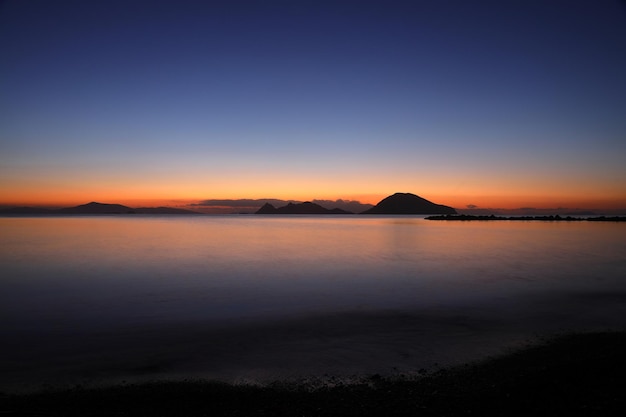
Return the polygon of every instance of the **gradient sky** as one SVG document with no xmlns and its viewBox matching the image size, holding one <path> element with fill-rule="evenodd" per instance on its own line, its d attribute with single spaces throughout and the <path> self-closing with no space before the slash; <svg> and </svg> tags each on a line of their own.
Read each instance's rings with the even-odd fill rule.
<svg viewBox="0 0 626 417">
<path fill-rule="evenodd" d="M 462 208 L 471 203 L 480 207 L 515 207 L 626 208 L 626 6 L 616 0 L 433 1 L 119 1 L 11 0 L 0 3 L 0 204 L 81 204 L 92 200 L 117 203 L 149 202 L 174 205 L 211 198 L 356 199 L 369 204 L 397 191 L 412 192 L 436 202 Z"/>
</svg>

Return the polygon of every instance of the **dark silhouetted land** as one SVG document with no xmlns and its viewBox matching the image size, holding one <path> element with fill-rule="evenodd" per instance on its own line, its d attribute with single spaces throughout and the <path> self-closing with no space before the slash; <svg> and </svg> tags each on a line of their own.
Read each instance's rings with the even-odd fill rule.
<svg viewBox="0 0 626 417">
<path fill-rule="evenodd" d="M 456 210 L 448 206 L 436 204 L 416 195 L 409 193 L 396 193 L 382 200 L 375 206 L 369 209 L 360 214 L 385 214 L 389 215 L 430 214 L 457 214 Z"/>
<path fill-rule="evenodd" d="M 53 214 L 57 211 L 45 208 L 31 207 L 12 207 L 10 208 L 0 209 L 0 214 L 8 214 L 31 215 L 40 215 Z"/>
<path fill-rule="evenodd" d="M 4 209 L 0 210 L 0 214 L 43 215 L 79 215 L 122 214 L 200 214 L 194 211 L 167 207 L 143 208 L 133 208 L 118 204 L 110 204 L 95 202 L 91 202 L 86 204 L 70 207 L 58 209 L 48 209 L 28 207 L 20 207 Z"/>
<path fill-rule="evenodd" d="M 260 208 L 255 214 L 308 214 L 306 215 L 315 214 L 353 214 L 351 212 L 337 208 L 332 209 L 328 209 L 311 202 L 305 202 L 301 203 L 290 203 L 284 206 L 277 208 L 268 202 Z"/>
<path fill-rule="evenodd" d="M 623 391 L 623 379 L 626 372 L 626 332 L 608 332 L 603 333 L 567 335 L 546 343 L 482 362 L 428 373 L 423 371 L 416 376 L 385 378 L 376 375 L 348 382 L 330 379 L 327 384 L 293 383 L 276 383 L 265 386 L 235 385 L 207 381 L 159 382 L 94 389 L 77 388 L 65 391 L 0 396 L 0 414 L 14 416 L 255 416 L 442 416 L 474 415 L 479 416 L 536 416 L 556 415 L 579 416 L 618 416 L 626 409 L 626 398 Z"/>
<path fill-rule="evenodd" d="M 511 216 L 479 215 L 443 215 L 439 216 L 432 216 L 426 217 L 427 220 L 446 221 L 598 221 L 621 222 L 626 221 L 626 217 L 616 216 L 609 217 L 605 216 L 589 217 L 572 217 L 570 216 L 562 217 L 558 215 L 540 216 Z"/>
<path fill-rule="evenodd" d="M 457 214 L 454 208 L 433 203 L 414 194 L 408 193 L 396 193 L 382 200 L 375 206 L 359 214 L 411 215 L 436 214 Z M 305 202 L 300 204 L 290 203 L 281 207 L 277 208 L 268 202 L 258 210 L 255 214 L 355 214 L 338 208 L 328 209 L 311 202 Z"/>
</svg>

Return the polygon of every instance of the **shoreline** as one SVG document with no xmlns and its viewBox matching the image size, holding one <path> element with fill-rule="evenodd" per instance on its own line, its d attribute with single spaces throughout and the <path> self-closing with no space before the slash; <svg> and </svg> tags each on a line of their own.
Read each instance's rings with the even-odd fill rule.
<svg viewBox="0 0 626 417">
<path fill-rule="evenodd" d="M 412 374 L 421 369 L 434 370 L 497 356 L 557 335 L 578 332 L 626 331 L 623 313 L 626 292 L 592 292 L 521 297 L 501 297 L 497 300 L 471 299 L 442 305 L 363 311 L 356 310 L 220 320 L 180 320 L 127 323 L 64 322 L 64 328 L 33 327 L 37 322 L 22 321 L 4 329 L 5 343 L 1 349 L 3 374 L 0 380 L 0 393 L 33 393 L 43 388 L 100 387 L 126 383 L 141 383 L 158 380 L 181 381 L 187 379 L 201 379 L 236 384 L 240 383 L 265 384 L 274 381 L 297 382 L 304 376 L 323 384 L 331 375 L 334 380 L 349 381 L 376 374 L 386 377 Z"/>
<path fill-rule="evenodd" d="M 626 405 L 620 382 L 626 370 L 626 332 L 570 333 L 484 360 L 409 376 L 382 377 L 376 374 L 350 382 L 316 385 L 306 382 L 276 382 L 266 385 L 229 384 L 205 380 L 190 380 L 179 382 L 156 381 L 139 384 L 123 384 L 109 387 L 85 389 L 79 386 L 71 389 L 23 394 L 0 395 L 0 414 L 16 416 L 36 415 L 57 416 L 151 415 L 156 416 L 195 415 L 295 415 L 318 416 L 347 415 L 455 415 L 473 413 L 480 415 L 543 415 L 566 412 L 570 415 L 605 415 L 623 410 Z"/>
<path fill-rule="evenodd" d="M 425 217 L 426 220 L 443 221 L 548 221 L 552 222 L 556 221 L 577 222 L 585 221 L 598 222 L 626 222 L 626 216 L 608 216 L 586 217 L 575 217 L 569 216 L 563 217 L 559 215 L 529 216 L 524 215 L 516 216 L 477 215 L 466 215 L 460 214 L 452 215 L 446 214 L 448 215 L 438 215 Z"/>
</svg>

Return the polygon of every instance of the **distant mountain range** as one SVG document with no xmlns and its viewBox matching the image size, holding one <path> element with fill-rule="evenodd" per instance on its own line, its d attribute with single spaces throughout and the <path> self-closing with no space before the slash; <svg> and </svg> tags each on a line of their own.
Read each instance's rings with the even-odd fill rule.
<svg viewBox="0 0 626 417">
<path fill-rule="evenodd" d="M 454 208 L 433 203 L 416 195 L 409 193 L 396 193 L 382 200 L 375 206 L 361 213 L 362 214 L 385 214 L 389 215 L 402 214 L 457 214 Z M 271 204 L 267 203 L 258 210 L 255 214 L 353 214 L 351 212 L 337 208 L 333 209 L 328 209 L 311 202 L 306 202 L 297 204 L 291 203 L 284 206 L 277 208 Z"/>
<path fill-rule="evenodd" d="M 123 214 L 202 214 L 195 211 L 183 209 L 165 207 L 147 208 L 149 207 L 133 208 L 119 204 L 108 204 L 96 202 L 59 209 L 48 209 L 32 207 L 20 207 L 0 209 L 0 214 L 29 215 L 78 215 Z M 382 200 L 376 205 L 359 214 L 387 214 L 391 215 L 398 214 L 457 214 L 456 210 L 450 207 L 433 203 L 416 195 L 408 193 L 396 193 Z M 291 202 L 278 208 L 268 202 L 257 210 L 255 214 L 295 214 L 316 215 L 333 214 L 331 215 L 356 214 L 350 211 L 340 208 L 328 208 L 313 202 L 295 203 Z"/>
<path fill-rule="evenodd" d="M 267 198 L 261 199 L 212 199 L 202 200 L 189 205 L 189 209 L 198 211 L 208 214 L 252 214 L 259 210 L 262 206 L 268 203 L 275 207 L 275 208 L 285 206 L 289 203 L 299 204 L 304 201 L 292 200 L 286 200 Z M 359 201 L 339 199 L 333 200 L 326 200 L 314 199 L 308 201 L 330 210 L 337 208 L 353 213 L 360 213 L 374 206 L 373 205 L 359 202 Z"/>
<path fill-rule="evenodd" d="M 57 209 L 48 209 L 28 207 L 20 207 L 4 209 L 0 210 L 0 214 L 16 214 L 31 215 L 35 214 L 50 215 L 102 214 L 200 214 L 190 210 L 165 207 L 147 208 L 133 208 L 118 204 L 109 204 L 94 202 L 90 203 L 73 207 Z"/>
<path fill-rule="evenodd" d="M 338 208 L 330 209 L 325 208 L 317 204 L 310 202 L 306 202 L 302 203 L 289 203 L 283 207 L 277 208 L 268 202 L 260 208 L 255 214 L 354 214 L 354 213 L 344 210 Z"/>
</svg>

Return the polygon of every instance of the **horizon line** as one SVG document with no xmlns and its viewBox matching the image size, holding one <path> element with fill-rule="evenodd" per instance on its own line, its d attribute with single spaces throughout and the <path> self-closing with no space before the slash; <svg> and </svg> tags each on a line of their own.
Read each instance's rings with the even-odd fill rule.
<svg viewBox="0 0 626 417">
<path fill-rule="evenodd" d="M 197 212 L 201 214 L 240 214 L 241 210 L 259 208 L 267 202 L 274 202 L 280 204 L 311 202 L 334 203 L 365 206 L 375 206 L 375 204 L 363 203 L 358 200 L 342 199 L 310 199 L 306 200 L 271 198 L 242 198 L 234 199 L 214 199 L 190 200 L 194 203 L 185 203 L 146 205 L 131 205 L 115 202 L 106 202 L 94 200 L 74 205 L 70 205 L 38 203 L 12 204 L 0 203 L 0 210 L 23 208 L 31 208 L 53 210 L 71 208 L 94 203 L 106 205 L 121 205 L 132 209 L 153 208 L 163 208 L 184 209 Z M 467 205 L 463 207 L 452 207 L 457 210 L 464 212 L 498 212 L 504 212 L 509 213 L 516 212 L 520 214 L 540 212 L 568 212 L 583 214 L 626 213 L 626 207 L 620 208 L 585 207 L 566 207 L 562 206 L 554 207 L 535 207 L 525 206 L 508 208 L 500 207 L 484 207 L 472 205 Z M 250 205 L 227 204 L 229 202 L 234 203 L 248 202 Z M 226 204 L 203 204 L 205 202 L 226 203 Z M 221 209 L 226 211 L 221 213 L 215 212 Z M 172 201 L 164 199 L 162 201 Z"/>
</svg>

